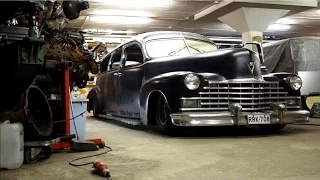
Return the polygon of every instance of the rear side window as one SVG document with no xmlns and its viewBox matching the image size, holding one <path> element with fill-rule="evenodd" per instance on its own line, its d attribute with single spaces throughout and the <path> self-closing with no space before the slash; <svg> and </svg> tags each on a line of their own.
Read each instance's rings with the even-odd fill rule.
<svg viewBox="0 0 320 180">
<path fill-rule="evenodd" d="M 113 55 L 111 59 L 110 68 L 110 70 L 115 70 L 120 68 L 120 66 L 122 55 L 122 48 L 119 48 Z"/>
<path fill-rule="evenodd" d="M 124 52 L 126 56 L 125 57 L 125 62 L 124 66 L 131 66 L 143 63 L 143 56 L 142 51 L 139 45 L 137 44 L 133 44 L 125 48 Z"/>
</svg>

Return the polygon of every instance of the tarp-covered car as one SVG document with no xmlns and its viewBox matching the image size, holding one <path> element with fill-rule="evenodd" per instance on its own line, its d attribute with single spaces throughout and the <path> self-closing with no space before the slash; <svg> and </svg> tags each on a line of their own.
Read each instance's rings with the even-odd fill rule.
<svg viewBox="0 0 320 180">
<path fill-rule="evenodd" d="M 265 64 L 267 67 L 269 73 L 280 72 L 287 72 L 296 74 L 300 76 L 303 82 L 302 89 L 301 87 L 302 102 L 305 109 L 311 109 L 314 103 L 319 103 L 320 101 L 319 94 L 320 96 L 320 84 L 318 80 L 320 77 L 320 37 L 299 37 L 297 38 L 292 38 L 273 42 L 264 44 L 263 48 L 265 60 Z"/>
</svg>

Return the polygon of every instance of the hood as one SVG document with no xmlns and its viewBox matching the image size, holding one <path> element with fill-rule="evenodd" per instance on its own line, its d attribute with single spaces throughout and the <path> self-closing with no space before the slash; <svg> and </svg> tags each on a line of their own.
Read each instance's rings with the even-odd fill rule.
<svg viewBox="0 0 320 180">
<path fill-rule="evenodd" d="M 148 79 L 160 74 L 171 72 L 180 71 L 191 71 L 197 73 L 213 73 L 218 74 L 222 76 L 226 79 L 232 79 L 253 78 L 258 80 L 262 79 L 261 73 L 260 62 L 258 55 L 254 52 L 250 50 L 244 48 L 235 49 L 221 50 L 213 52 L 194 54 L 183 56 L 172 56 L 154 59 L 147 62 L 146 65 L 146 78 Z"/>
</svg>

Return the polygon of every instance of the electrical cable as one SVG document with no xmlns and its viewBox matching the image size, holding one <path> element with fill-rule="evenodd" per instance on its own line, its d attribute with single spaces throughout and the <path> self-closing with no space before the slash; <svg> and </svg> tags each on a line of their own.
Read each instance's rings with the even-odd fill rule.
<svg viewBox="0 0 320 180">
<path fill-rule="evenodd" d="M 77 161 L 83 159 L 84 159 L 88 158 L 102 155 L 112 151 L 112 148 L 107 146 L 103 146 L 109 149 L 108 150 L 102 153 L 91 155 L 78 158 L 74 159 L 69 162 L 69 165 L 76 166 L 76 167 L 81 166 L 83 166 L 88 165 L 93 163 L 93 161 L 80 164 L 75 164 L 72 162 Z"/>
<path fill-rule="evenodd" d="M 72 117 L 74 117 L 73 102 L 72 103 L 71 93 L 71 89 L 69 92 L 69 98 L 70 108 L 71 106 Z M 76 134 L 77 141 L 78 139 L 79 141 L 79 137 L 76 124 L 74 119 L 71 121 L 73 122 Z"/>
<path fill-rule="evenodd" d="M 87 112 L 88 111 L 85 111 L 76 116 L 67 120 L 65 119 L 57 121 L 52 122 L 55 123 L 63 122 L 73 120 L 74 122 L 74 118 L 75 119 L 80 116 L 81 116 Z"/>
</svg>

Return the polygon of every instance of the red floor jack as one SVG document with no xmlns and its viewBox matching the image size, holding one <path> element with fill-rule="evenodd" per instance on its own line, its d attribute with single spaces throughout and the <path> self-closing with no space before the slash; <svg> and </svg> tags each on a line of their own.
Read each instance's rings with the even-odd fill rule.
<svg viewBox="0 0 320 180">
<path fill-rule="evenodd" d="M 43 152 L 46 158 L 50 158 L 52 154 L 51 142 L 49 141 L 34 141 L 32 142 L 24 142 L 24 163 L 29 164 L 33 164 L 39 161 L 39 155 Z"/>
<path fill-rule="evenodd" d="M 65 124 L 65 134 L 70 134 L 70 108 L 73 113 L 71 98 L 70 97 L 70 91 L 69 74 L 69 70 L 67 66 L 63 66 L 64 68 L 62 72 L 62 102 L 64 113 L 64 119 L 66 119 Z M 81 141 L 62 141 L 55 143 L 51 145 L 53 150 L 57 150 L 62 149 L 69 148 L 73 150 L 85 151 L 88 150 L 98 150 L 96 146 L 98 145 L 101 149 L 102 148 L 106 145 L 105 144 L 101 139 L 89 139 L 91 140 Z M 75 123 L 74 126 L 76 127 Z"/>
<path fill-rule="evenodd" d="M 98 150 L 98 146 L 101 148 L 105 147 L 105 143 L 100 139 L 93 139 L 85 141 L 72 141 L 73 138 L 77 137 L 73 134 L 70 135 L 70 105 L 71 101 L 70 98 L 70 94 L 69 69 L 65 63 L 61 63 L 62 77 L 62 99 L 64 114 L 64 119 L 66 119 L 65 124 L 65 132 L 66 136 L 61 137 L 48 141 L 42 141 L 26 142 L 24 143 L 25 149 L 25 159 L 24 157 L 25 162 L 30 164 L 37 162 L 39 158 L 39 154 L 43 153 L 48 159 L 51 155 L 53 150 L 57 150 L 69 148 L 73 150 L 83 151 Z"/>
<path fill-rule="evenodd" d="M 76 141 L 71 139 L 76 138 L 76 135 L 70 133 L 70 103 L 72 107 L 70 98 L 69 79 L 69 71 L 68 67 L 63 69 L 62 90 L 62 98 L 64 113 L 64 118 L 66 119 L 65 123 L 65 127 L 66 127 L 65 131 L 67 135 L 62 137 L 57 138 L 50 141 L 45 141 L 25 142 L 25 162 L 30 164 L 31 163 L 36 163 L 39 158 L 39 154 L 42 152 L 48 159 L 51 155 L 53 150 L 69 149 L 79 151 L 89 151 L 98 150 L 98 146 L 102 148 L 106 147 L 104 142 L 100 139 L 92 139 L 84 141 Z M 112 150 L 108 146 L 109 150 L 102 153 L 90 156 L 78 158 L 73 160 L 68 163 L 71 165 L 76 166 L 80 166 L 89 164 L 93 164 L 93 168 L 92 173 L 111 179 L 110 173 L 107 165 L 103 163 L 98 161 L 81 164 L 74 164 L 71 162 L 78 160 L 90 157 L 97 156 L 104 154 Z"/>
<path fill-rule="evenodd" d="M 50 158 L 52 154 L 53 150 L 70 149 L 70 150 L 79 151 L 93 151 L 98 150 L 98 145 L 101 149 L 105 147 L 105 143 L 100 139 L 96 139 L 84 141 L 72 141 L 73 138 L 76 138 L 76 135 L 72 134 L 70 135 L 64 136 L 48 141 L 40 141 L 24 142 L 24 162 L 27 164 L 33 164 L 39 161 L 39 157 L 42 153 L 46 158 Z"/>
<path fill-rule="evenodd" d="M 75 135 L 70 135 L 61 137 L 48 141 L 38 141 L 24 142 L 24 163 L 31 164 L 38 162 L 40 153 L 41 154 L 45 154 L 43 155 L 47 158 L 50 158 L 53 150 L 52 145 L 54 145 L 57 143 L 61 143 L 64 141 L 71 141 L 72 138 L 75 138 Z"/>
<path fill-rule="evenodd" d="M 62 98 L 64 114 L 64 119 L 66 119 L 65 124 L 65 131 L 67 135 L 70 134 L 70 107 L 73 113 L 70 95 L 69 68 L 66 67 L 68 66 L 63 66 L 62 73 Z M 85 147 L 86 144 L 89 144 L 87 147 L 90 147 L 90 143 L 93 144 L 91 143 L 95 144 L 91 147 L 94 148 L 94 145 L 97 145 L 101 148 L 105 146 L 104 142 L 100 139 L 89 139 L 91 140 L 84 141 L 62 142 L 51 145 L 53 149 L 61 149 L 71 147 L 75 147 L 83 145 Z"/>
</svg>

